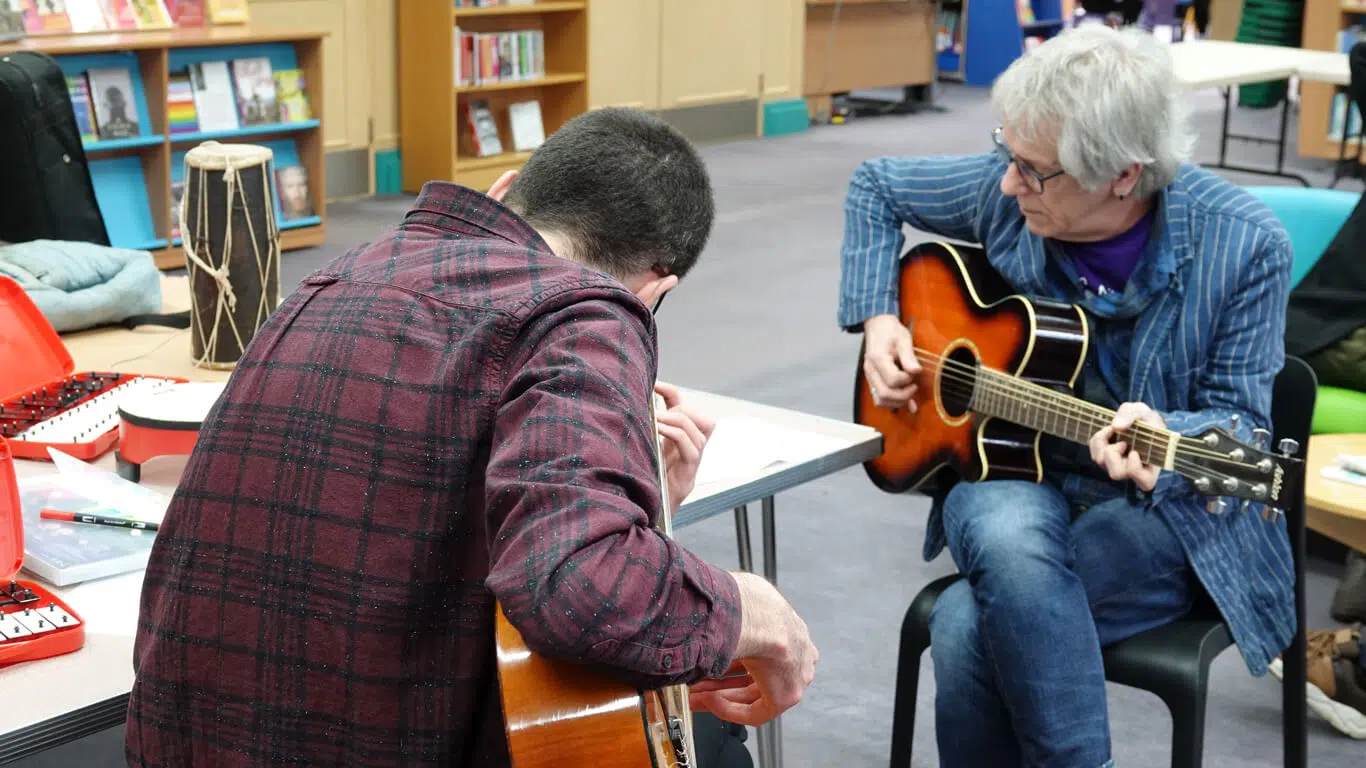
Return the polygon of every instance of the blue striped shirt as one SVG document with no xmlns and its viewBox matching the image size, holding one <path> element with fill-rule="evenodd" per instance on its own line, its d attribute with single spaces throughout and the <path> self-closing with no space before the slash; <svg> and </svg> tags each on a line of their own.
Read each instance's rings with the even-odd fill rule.
<svg viewBox="0 0 1366 768">
<path fill-rule="evenodd" d="M 1284 330 L 1293 254 L 1286 230 L 1267 207 L 1239 187 L 1202 168 L 1187 165 L 1160 195 L 1157 260 L 1143 309 L 1135 318 L 1129 349 L 1128 401 L 1143 402 L 1159 412 L 1172 430 L 1190 437 L 1217 425 L 1250 443 L 1254 427 L 1269 428 L 1273 383 L 1284 362 Z M 897 268 L 906 243 L 903 225 L 946 239 L 983 245 L 994 268 L 1019 294 L 1063 300 L 1103 313 L 1102 299 L 1080 292 L 1056 245 L 1030 232 L 1014 200 L 999 189 L 1007 165 L 993 153 L 956 157 L 888 157 L 866 161 L 854 172 L 847 194 L 838 323 L 853 332 L 870 316 L 898 313 Z M 1270 660 L 1289 644 L 1294 632 L 1293 567 L 1284 516 L 1267 523 L 1255 503 L 1243 514 L 1233 499 L 1224 515 L 1213 515 L 1185 477 L 1164 471 L 1150 499 L 1177 534 L 1196 573 L 1222 613 L 1251 673 L 1263 675 Z M 928 523 L 924 554 L 930 560 L 945 547 L 937 509 Z"/>
</svg>

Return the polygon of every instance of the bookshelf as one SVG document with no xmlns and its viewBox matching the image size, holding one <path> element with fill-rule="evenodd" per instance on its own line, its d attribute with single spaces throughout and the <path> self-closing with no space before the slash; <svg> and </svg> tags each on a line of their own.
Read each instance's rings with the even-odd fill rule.
<svg viewBox="0 0 1366 768">
<path fill-rule="evenodd" d="M 936 65 L 940 77 L 979 86 L 989 86 L 1016 59 L 1032 46 L 1055 35 L 1072 22 L 1073 0 L 1012 0 L 1013 9 L 1003 8 L 1007 0 L 941 0 L 936 25 Z"/>
<path fill-rule="evenodd" d="M 1334 160 L 1339 160 L 1342 143 L 1332 132 L 1335 115 L 1344 113 L 1346 87 L 1328 83 L 1300 82 L 1298 149 L 1300 156 Z M 1304 6 L 1301 48 L 1347 53 L 1356 39 L 1349 29 L 1360 26 L 1366 36 L 1366 0 L 1307 0 Z M 1349 150 L 1358 142 L 1354 139 L 1348 139 Z"/>
<path fill-rule="evenodd" d="M 246 142 L 267 146 L 274 150 L 275 169 L 301 164 L 307 174 L 308 194 L 314 216 L 285 221 L 281 215 L 278 190 L 275 199 L 283 252 L 321 244 L 325 239 L 325 166 L 321 116 L 323 112 L 323 34 L 261 29 L 244 25 L 195 28 L 34 36 L 0 45 L 0 54 L 22 50 L 41 52 L 53 57 L 68 78 L 83 75 L 92 69 L 121 68 L 130 71 L 132 106 L 138 132 L 131 137 L 84 142 L 96 198 L 114 247 L 151 251 L 161 269 L 183 268 L 185 259 L 178 237 L 172 237 L 172 185 L 182 179 L 184 153 L 203 141 Z M 195 63 L 241 59 L 265 56 L 274 71 L 300 69 L 312 119 L 215 131 L 172 132 L 168 106 L 170 78 Z"/>
<path fill-rule="evenodd" d="M 397 5 L 401 189 L 414 194 L 429 180 L 447 180 L 484 191 L 504 172 L 521 167 L 531 153 L 516 149 L 509 110 L 512 105 L 532 101 L 538 102 L 543 135 L 548 136 L 567 121 L 588 110 L 588 0 L 543 0 L 472 7 L 474 0 L 464 0 L 462 7 L 452 7 L 452 0 L 404 0 Z M 469 114 L 470 105 L 486 104 L 495 124 L 502 152 L 482 157 Z M 496 77 L 481 69 L 473 48 L 480 45 L 476 35 L 489 36 L 489 47 L 504 46 L 495 57 L 513 62 Z M 459 77 L 457 68 L 471 77 Z"/>
</svg>

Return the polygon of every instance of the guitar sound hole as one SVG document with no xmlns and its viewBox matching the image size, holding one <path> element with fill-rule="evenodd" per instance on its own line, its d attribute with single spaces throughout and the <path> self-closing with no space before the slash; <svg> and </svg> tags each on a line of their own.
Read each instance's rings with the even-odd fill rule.
<svg viewBox="0 0 1366 768">
<path fill-rule="evenodd" d="M 939 385 L 940 397 L 945 411 L 950 418 L 959 418 L 968 412 L 975 384 L 978 362 L 972 350 L 967 347 L 957 347 L 948 354 L 939 372 Z"/>
</svg>

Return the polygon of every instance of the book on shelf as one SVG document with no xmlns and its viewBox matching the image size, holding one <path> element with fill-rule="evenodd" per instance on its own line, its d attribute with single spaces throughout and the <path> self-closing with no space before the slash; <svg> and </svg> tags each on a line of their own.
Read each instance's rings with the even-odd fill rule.
<svg viewBox="0 0 1366 768">
<path fill-rule="evenodd" d="M 303 122 L 311 119 L 311 111 L 306 92 L 306 83 L 303 71 L 296 69 L 280 70 L 273 73 L 280 116 L 280 121 L 284 123 Z"/>
<path fill-rule="evenodd" d="M 173 178 L 171 182 L 171 207 L 169 221 L 170 238 L 173 240 L 180 237 L 181 209 L 183 202 L 185 187 L 185 182 L 183 178 Z"/>
<path fill-rule="evenodd" d="M 183 4 L 191 13 L 186 14 L 191 17 L 196 5 L 201 5 L 205 0 L 12 0 L 9 5 L 21 7 L 27 34 L 37 35 L 154 29 L 167 29 L 176 25 L 176 17 L 169 8 L 173 4 Z"/>
<path fill-rule="evenodd" d="M 7 42 L 21 39 L 27 36 L 24 19 L 22 0 L 0 0 L 0 42 Z"/>
<path fill-rule="evenodd" d="M 302 165 L 292 165 L 276 169 L 276 185 L 280 206 L 282 220 L 286 222 L 309 218 L 315 215 L 309 191 L 307 169 Z"/>
<path fill-rule="evenodd" d="M 194 98 L 194 92 L 189 75 L 185 72 L 176 72 L 168 75 L 168 113 L 169 133 L 173 136 L 180 134 L 195 132 L 199 130 Z"/>
<path fill-rule="evenodd" d="M 131 138 L 140 135 L 137 104 L 135 99 L 130 70 L 122 67 L 89 69 L 86 73 L 89 85 L 90 100 L 94 107 L 97 133 L 101 139 Z"/>
<path fill-rule="evenodd" d="M 250 13 L 247 0 L 207 0 L 207 15 L 210 23 L 227 25 L 236 24 L 247 24 L 250 20 Z"/>
<path fill-rule="evenodd" d="M 211 61 L 191 64 L 188 69 L 198 125 L 201 131 L 214 131 L 235 130 L 239 128 L 237 105 L 228 61 Z"/>
<path fill-rule="evenodd" d="M 275 83 L 269 59 L 262 57 L 232 60 L 231 64 L 234 85 L 237 98 L 238 113 L 242 126 L 272 125 L 280 122 L 280 113 L 277 100 Z"/>
<path fill-rule="evenodd" d="M 530 6 L 535 4 L 536 0 L 453 0 L 455 8 L 479 8 L 505 6 Z"/>
<path fill-rule="evenodd" d="M 497 125 L 487 100 L 483 99 L 470 100 L 466 110 L 473 148 L 478 156 L 483 157 L 501 154 L 503 150 L 498 131 Z"/>
<path fill-rule="evenodd" d="M 456 40 L 454 68 L 456 85 L 473 86 L 539 79 L 545 77 L 545 55 L 544 32 L 538 29 L 516 30 L 487 33 L 466 31 L 457 26 L 455 30 Z"/>
<path fill-rule="evenodd" d="M 536 99 L 510 104 L 508 110 L 514 149 L 520 152 L 532 151 L 540 147 L 545 141 L 545 136 L 540 104 Z"/>
<path fill-rule="evenodd" d="M 80 137 L 83 143 L 90 143 L 100 140 L 96 127 L 96 121 L 88 83 L 86 75 L 67 76 L 66 80 Z"/>
</svg>

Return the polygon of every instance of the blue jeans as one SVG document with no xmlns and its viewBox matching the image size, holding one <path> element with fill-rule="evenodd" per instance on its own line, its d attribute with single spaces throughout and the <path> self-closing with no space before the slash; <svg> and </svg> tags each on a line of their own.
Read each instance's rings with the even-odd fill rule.
<svg viewBox="0 0 1366 768">
<path fill-rule="evenodd" d="M 931 617 L 932 658 L 936 680 L 936 733 L 941 764 L 948 767 L 1017 766 L 1103 768 L 1112 764 L 1101 647 L 1186 615 L 1193 601 L 1193 576 L 1178 540 L 1157 512 L 1134 506 L 1124 497 L 1108 498 L 1077 514 L 1077 506 L 1052 485 L 1013 481 L 957 484 L 944 500 L 943 517 L 948 549 L 965 578 L 951 585 L 938 600 Z"/>
</svg>

